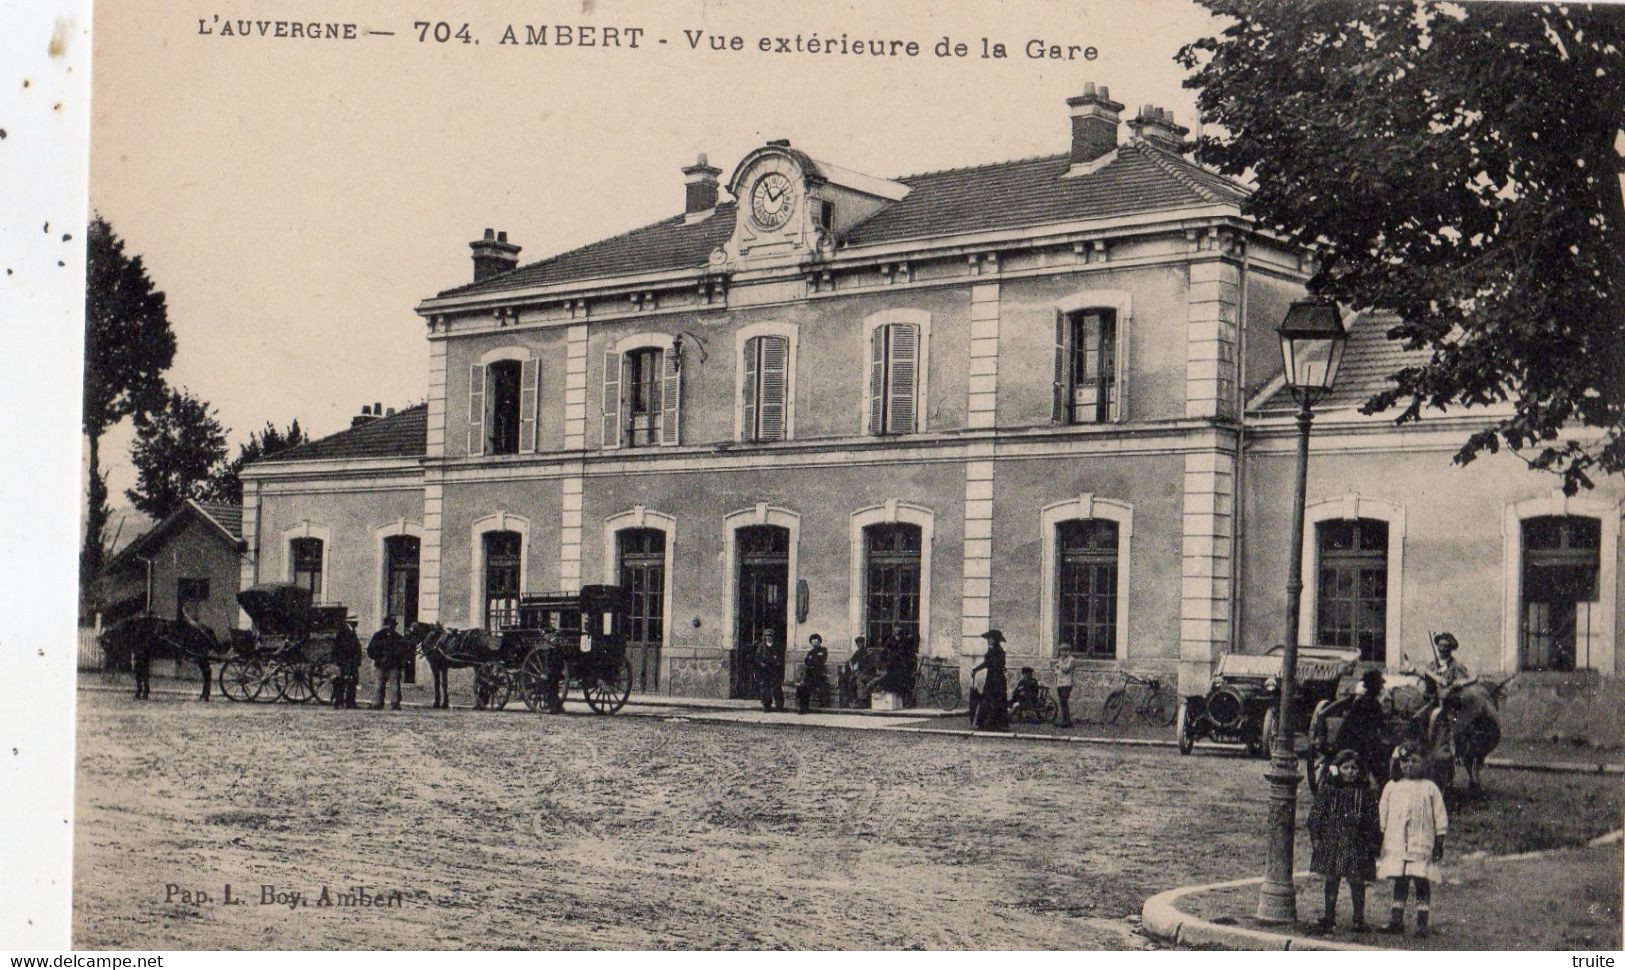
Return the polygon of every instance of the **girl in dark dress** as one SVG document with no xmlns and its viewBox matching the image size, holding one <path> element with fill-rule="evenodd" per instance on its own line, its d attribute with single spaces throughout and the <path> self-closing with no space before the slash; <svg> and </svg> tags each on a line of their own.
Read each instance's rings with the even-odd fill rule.
<svg viewBox="0 0 1625 970">
<path fill-rule="evenodd" d="M 1324 878 L 1324 913 L 1317 926 L 1323 932 L 1333 929 L 1340 882 L 1346 879 L 1349 883 L 1352 912 L 1351 929 L 1357 933 L 1366 932 L 1365 913 L 1365 887 L 1376 878 L 1375 863 L 1382 842 L 1377 793 L 1369 786 L 1359 752 L 1346 748 L 1336 756 L 1317 795 L 1308 820 L 1308 828 L 1312 843 L 1311 871 Z"/>
<path fill-rule="evenodd" d="M 980 671 L 987 671 L 974 716 L 974 727 L 980 730 L 993 731 L 1009 731 L 1009 702 L 1005 652 L 1002 646 L 1004 639 L 1002 632 L 996 629 L 991 629 L 982 635 L 988 645 L 982 662 L 972 669 L 971 676 Z"/>
</svg>

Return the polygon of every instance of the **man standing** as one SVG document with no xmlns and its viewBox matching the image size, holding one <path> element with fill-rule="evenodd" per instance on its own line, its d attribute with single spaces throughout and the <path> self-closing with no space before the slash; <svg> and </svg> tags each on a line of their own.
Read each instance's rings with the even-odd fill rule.
<svg viewBox="0 0 1625 970">
<path fill-rule="evenodd" d="M 374 662 L 378 677 L 378 684 L 373 710 L 383 709 L 387 681 L 393 680 L 394 689 L 393 710 L 400 710 L 400 700 L 402 676 L 408 644 L 395 630 L 396 622 L 394 616 L 386 616 L 383 621 L 383 626 L 370 639 L 366 653 Z"/>
<path fill-rule="evenodd" d="M 820 707 L 827 707 L 829 702 L 829 686 L 827 669 L 828 653 L 819 634 L 815 633 L 809 637 L 809 649 L 804 659 L 802 679 L 796 690 L 798 713 L 805 714 L 815 704 Z"/>
<path fill-rule="evenodd" d="M 1072 726 L 1069 701 L 1073 686 L 1073 674 L 1077 663 L 1070 644 L 1064 643 L 1060 646 L 1054 666 L 1055 685 L 1059 708 L 1058 717 L 1058 726 L 1065 728 Z"/>
<path fill-rule="evenodd" d="M 785 646 L 777 641 L 775 630 L 769 625 L 763 630 L 762 639 L 756 650 L 757 668 L 761 701 L 764 712 L 786 710 L 782 688 L 786 663 Z"/>
<path fill-rule="evenodd" d="M 356 618 L 348 618 L 335 633 L 334 660 L 337 670 L 333 686 L 333 708 L 356 708 L 356 693 L 362 650 L 356 631 Z"/>
</svg>

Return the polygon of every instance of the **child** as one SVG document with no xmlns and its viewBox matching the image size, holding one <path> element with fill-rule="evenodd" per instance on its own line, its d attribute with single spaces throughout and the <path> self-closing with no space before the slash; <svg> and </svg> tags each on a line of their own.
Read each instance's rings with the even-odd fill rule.
<svg viewBox="0 0 1625 970">
<path fill-rule="evenodd" d="M 1023 667 L 1011 695 L 1010 712 L 1011 716 L 1029 716 L 1036 719 L 1038 715 L 1038 703 L 1039 685 L 1036 679 L 1034 667 Z"/>
<path fill-rule="evenodd" d="M 1426 776 L 1426 765 L 1419 747 L 1409 742 L 1399 748 L 1398 757 L 1403 777 L 1388 784 L 1383 791 L 1378 806 L 1383 835 L 1382 850 L 1377 865 L 1377 877 L 1394 879 L 1393 903 L 1390 920 L 1383 932 L 1402 933 L 1404 912 L 1410 885 L 1414 884 L 1416 891 L 1416 936 L 1428 936 L 1432 883 L 1440 878 L 1439 867 L 1448 821 L 1442 794 L 1435 783 Z"/>
<path fill-rule="evenodd" d="M 1352 913 L 1351 930 L 1356 933 L 1368 932 L 1365 916 L 1365 884 L 1375 879 L 1375 862 L 1381 839 L 1377 797 L 1368 785 L 1359 752 L 1344 749 L 1336 755 L 1316 796 L 1307 825 L 1312 842 L 1311 871 L 1324 877 L 1324 912 L 1317 926 L 1322 933 L 1333 929 L 1340 883 L 1345 878 L 1349 884 Z"/>
</svg>

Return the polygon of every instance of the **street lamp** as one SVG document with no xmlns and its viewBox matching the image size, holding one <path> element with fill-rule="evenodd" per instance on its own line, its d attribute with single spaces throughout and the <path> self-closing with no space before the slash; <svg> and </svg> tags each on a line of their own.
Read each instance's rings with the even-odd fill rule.
<svg viewBox="0 0 1625 970">
<path fill-rule="evenodd" d="M 1286 629 L 1283 648 L 1277 727 L 1267 779 L 1269 783 L 1269 836 L 1266 871 L 1255 918 L 1264 923 L 1288 923 L 1297 920 L 1293 879 L 1296 794 L 1299 777 L 1294 747 L 1294 713 L 1300 601 L 1303 587 L 1302 570 L 1303 525 L 1312 406 L 1331 391 L 1348 337 L 1337 306 L 1332 301 L 1312 299 L 1292 302 L 1278 331 L 1283 355 L 1285 383 L 1297 404 L 1298 445 L 1287 577 Z"/>
</svg>

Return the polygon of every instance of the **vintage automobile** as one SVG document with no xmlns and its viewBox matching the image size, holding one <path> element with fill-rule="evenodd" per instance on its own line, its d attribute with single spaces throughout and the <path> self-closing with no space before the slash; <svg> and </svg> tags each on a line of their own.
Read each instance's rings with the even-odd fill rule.
<svg viewBox="0 0 1625 970">
<path fill-rule="evenodd" d="M 1175 729 L 1180 753 L 1189 754 L 1197 741 L 1205 739 L 1244 745 L 1250 755 L 1270 757 L 1276 736 L 1283 647 L 1276 646 L 1268 654 L 1227 654 L 1220 658 L 1207 694 L 1183 697 L 1175 719 Z M 1318 704 L 1335 696 L 1340 679 L 1354 671 L 1359 655 L 1357 650 L 1307 646 L 1298 649 L 1295 731 L 1305 731 Z"/>
</svg>

